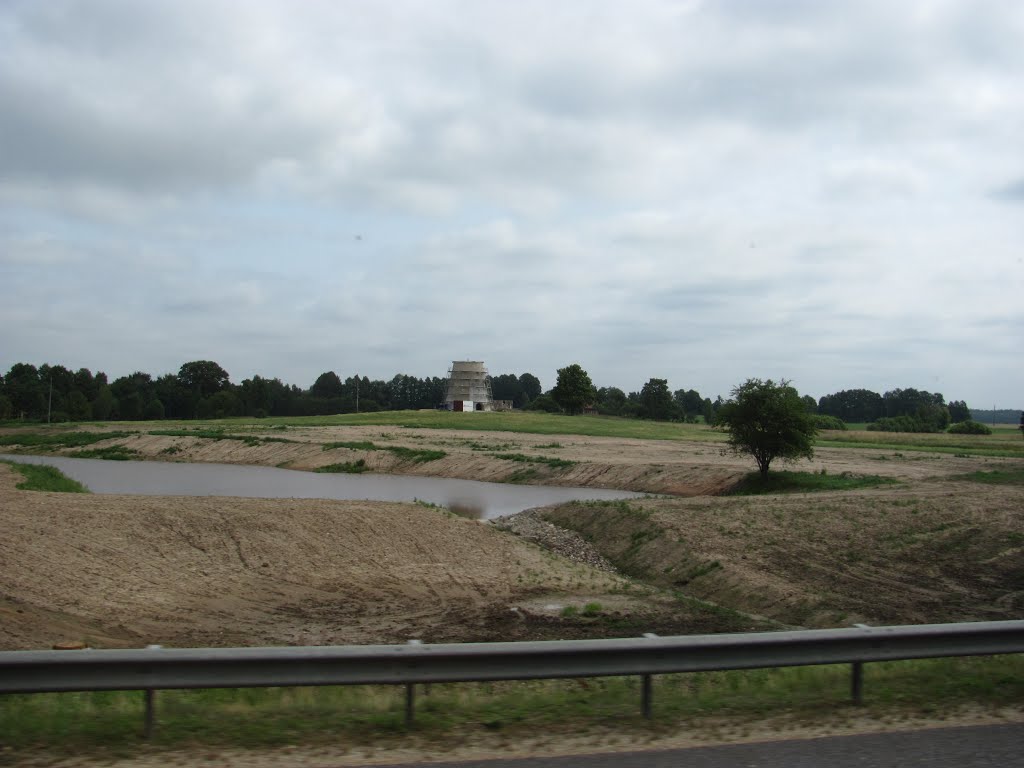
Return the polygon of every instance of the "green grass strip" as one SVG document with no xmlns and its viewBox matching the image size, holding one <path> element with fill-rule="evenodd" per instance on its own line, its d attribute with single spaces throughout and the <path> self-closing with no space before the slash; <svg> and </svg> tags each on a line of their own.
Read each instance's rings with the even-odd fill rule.
<svg viewBox="0 0 1024 768">
<path fill-rule="evenodd" d="M 133 436 L 137 432 L 117 431 L 110 432 L 68 432 L 46 433 L 16 433 L 8 435 L 0 435 L 0 446 L 19 446 L 47 450 L 71 447 L 82 447 L 106 440 L 122 438 Z"/>
<path fill-rule="evenodd" d="M 415 739 L 436 739 L 438 744 L 457 742 L 460 735 L 486 728 L 516 739 L 546 729 L 560 733 L 607 728 L 639 733 L 677 730 L 682 720 L 689 731 L 700 728 L 705 717 L 711 729 L 725 717 L 748 721 L 785 714 L 806 725 L 846 715 L 880 717 L 890 714 L 934 714 L 971 704 L 987 706 L 1019 705 L 1024 698 L 1024 656 L 1012 655 L 866 664 L 864 670 L 864 707 L 855 707 L 849 702 L 850 665 L 659 675 L 654 678 L 654 721 L 648 723 L 639 714 L 639 677 L 483 683 L 438 684 L 417 692 Z M 158 722 L 153 742 L 142 740 L 144 700 L 142 691 L 45 694 L 10 694 L 0 698 L 0 733 L 5 733 L 6 758 L 27 761 L 33 751 L 97 757 L 114 750 L 122 757 L 185 746 L 261 748 L 298 744 L 393 744 L 405 738 L 403 686 L 342 686 L 336 687 L 160 691 L 157 695 Z"/>
<path fill-rule="evenodd" d="M 350 462 L 336 463 L 320 467 L 314 470 L 316 473 L 337 473 L 358 474 L 366 472 L 369 470 L 364 459 L 360 459 L 354 462 Z"/>
<path fill-rule="evenodd" d="M 556 457 L 536 456 L 532 456 L 519 453 L 497 453 L 493 455 L 497 458 L 512 461 L 525 463 L 542 464 L 554 468 L 563 468 L 575 465 L 577 462 Z"/>
<path fill-rule="evenodd" d="M 117 445 L 101 448 L 85 449 L 73 452 L 69 455 L 74 458 L 87 458 L 120 461 L 124 461 L 132 459 L 139 455 L 138 451 L 123 445 Z"/>
<path fill-rule="evenodd" d="M 377 445 L 369 441 L 336 441 L 326 443 L 322 446 L 324 451 L 342 448 L 346 449 L 371 451 L 382 450 Z"/>
<path fill-rule="evenodd" d="M 414 463 L 424 463 L 438 460 L 448 455 L 445 451 L 429 449 L 416 449 L 400 446 L 379 446 L 369 441 L 337 441 L 323 444 L 323 450 L 331 450 L 340 448 L 352 450 L 373 451 L 387 451 L 406 461 Z"/>
<path fill-rule="evenodd" d="M 753 495 L 824 491 L 838 491 L 872 487 L 897 483 L 894 479 L 881 477 L 876 475 L 857 476 L 846 473 L 835 475 L 816 473 L 780 471 L 782 472 L 769 472 L 766 477 L 757 472 L 750 473 L 722 495 Z"/>
<path fill-rule="evenodd" d="M 262 443 L 294 443 L 299 441 L 278 437 L 260 437 L 252 435 L 229 434 L 220 429 L 195 428 L 197 429 L 172 429 L 152 430 L 147 433 L 153 436 L 188 437 L 200 439 L 240 441 L 250 446 L 256 446 Z"/>
<path fill-rule="evenodd" d="M 960 475 L 953 476 L 953 479 L 959 479 L 988 484 L 999 485 L 1024 485 L 1024 469 L 981 471 Z"/>
<path fill-rule="evenodd" d="M 23 490 L 75 493 L 90 493 L 89 489 L 77 481 L 68 477 L 55 467 L 7 461 L 2 462 L 11 466 L 25 477 L 23 481 L 17 484 L 16 488 Z"/>
</svg>

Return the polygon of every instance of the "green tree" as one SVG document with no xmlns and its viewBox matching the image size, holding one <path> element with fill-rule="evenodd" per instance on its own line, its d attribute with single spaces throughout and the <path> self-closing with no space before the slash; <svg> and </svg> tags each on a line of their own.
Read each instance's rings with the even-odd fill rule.
<svg viewBox="0 0 1024 768">
<path fill-rule="evenodd" d="M 947 406 L 949 411 L 950 419 L 951 423 L 957 423 L 971 420 L 971 412 L 965 401 L 962 400 L 958 401 L 950 401 Z"/>
<path fill-rule="evenodd" d="M 651 378 L 643 387 L 640 393 L 640 398 L 642 406 L 642 413 L 645 418 L 656 420 L 671 420 L 675 415 L 675 404 L 671 393 L 669 389 L 667 380 Z"/>
<path fill-rule="evenodd" d="M 575 363 L 557 371 L 557 382 L 551 394 L 556 403 L 566 412 L 570 414 L 580 414 L 584 408 L 592 403 L 596 397 L 595 389 L 587 372 L 579 364 Z"/>
<path fill-rule="evenodd" d="M 201 398 L 206 398 L 228 387 L 230 383 L 228 373 L 220 366 L 212 361 L 201 360 L 189 362 L 182 365 L 179 371 L 178 378 L 182 385 Z"/>
<path fill-rule="evenodd" d="M 165 409 L 163 404 L 159 399 L 155 398 L 148 403 L 146 405 L 143 412 L 143 420 L 163 420 L 165 417 Z"/>
<path fill-rule="evenodd" d="M 674 394 L 674 399 L 677 406 L 684 417 L 688 420 L 694 419 L 697 416 L 702 414 L 704 410 L 704 401 L 696 390 L 692 389 L 688 390 L 679 389 Z"/>
<path fill-rule="evenodd" d="M 66 405 L 69 418 L 74 421 L 80 421 L 89 420 L 91 413 L 91 408 L 87 397 L 79 390 L 73 388 L 66 399 Z"/>
<path fill-rule="evenodd" d="M 727 429 L 729 446 L 735 453 L 747 453 L 754 457 L 762 476 L 767 475 L 771 462 L 776 458 L 787 460 L 813 457 L 813 441 L 817 431 L 812 415 L 807 412 L 805 404 L 796 390 L 785 379 L 776 384 L 771 380 L 763 381 L 753 378 L 731 390 L 731 398 L 717 410 L 716 425 Z"/>
<path fill-rule="evenodd" d="M 525 400 L 531 401 L 542 395 L 542 387 L 538 378 L 532 374 L 527 372 L 520 375 L 519 380 Z"/>
<path fill-rule="evenodd" d="M 117 405 L 116 401 L 108 385 L 104 382 L 98 389 L 96 398 L 92 403 L 91 409 L 93 418 L 99 420 L 104 420 L 109 419 Z"/>
<path fill-rule="evenodd" d="M 332 398 L 339 398 L 344 394 L 343 390 L 343 386 L 339 376 L 333 371 L 329 371 L 321 374 L 313 385 L 310 390 L 310 394 L 315 397 L 327 399 Z"/>
<path fill-rule="evenodd" d="M 520 408 L 528 402 L 524 396 L 523 388 L 518 377 L 514 374 L 502 374 L 491 378 L 492 395 L 495 400 L 507 400 L 512 401 L 514 407 Z"/>
<path fill-rule="evenodd" d="M 123 396 L 117 398 L 118 406 L 118 417 L 123 420 L 132 421 L 137 421 L 142 419 L 144 404 L 142 398 L 138 392 L 131 392 Z"/>
<path fill-rule="evenodd" d="M 614 387 L 603 387 L 597 390 L 597 405 L 599 413 L 603 415 L 611 415 L 616 416 L 621 415 L 622 409 L 627 401 L 626 394 L 621 389 Z"/>
</svg>

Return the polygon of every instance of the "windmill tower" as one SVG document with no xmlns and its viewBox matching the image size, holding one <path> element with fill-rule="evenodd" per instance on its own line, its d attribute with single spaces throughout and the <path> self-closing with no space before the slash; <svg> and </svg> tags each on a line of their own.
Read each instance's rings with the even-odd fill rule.
<svg viewBox="0 0 1024 768">
<path fill-rule="evenodd" d="M 489 411 L 493 409 L 493 401 L 490 377 L 483 362 L 477 361 L 453 361 L 449 370 L 446 386 L 445 405 L 447 409 L 459 412 L 472 411 Z"/>
</svg>

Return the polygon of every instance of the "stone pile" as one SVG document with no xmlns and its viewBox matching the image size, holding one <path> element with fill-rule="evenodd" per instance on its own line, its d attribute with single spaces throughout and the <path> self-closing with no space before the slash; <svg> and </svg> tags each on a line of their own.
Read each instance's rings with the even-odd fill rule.
<svg viewBox="0 0 1024 768">
<path fill-rule="evenodd" d="M 584 564 L 611 573 L 617 573 L 616 569 L 585 540 L 575 532 L 556 526 L 540 517 L 540 510 L 532 509 L 515 514 L 496 518 L 490 522 L 500 529 L 506 530 L 574 562 Z"/>
</svg>

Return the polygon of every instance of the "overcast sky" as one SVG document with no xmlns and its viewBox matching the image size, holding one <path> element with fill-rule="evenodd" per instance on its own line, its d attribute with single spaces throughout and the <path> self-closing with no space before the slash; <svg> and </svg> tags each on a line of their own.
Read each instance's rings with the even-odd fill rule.
<svg viewBox="0 0 1024 768">
<path fill-rule="evenodd" d="M 484 360 L 492 374 L 532 372 L 549 389 L 559 368 L 578 361 L 597 385 L 638 391 L 651 376 L 713 398 L 750 377 L 786 379 L 814 398 L 843 389 L 917 387 L 982 408 L 1024 406 L 1024 3 L 989 1 L 511 1 L 0 0 L 0 373 L 16 362 L 162 375 L 193 359 L 215 359 L 237 383 L 257 373 L 308 388 L 322 371 L 389 379 L 396 373 L 443 377 L 452 359 Z"/>
</svg>

